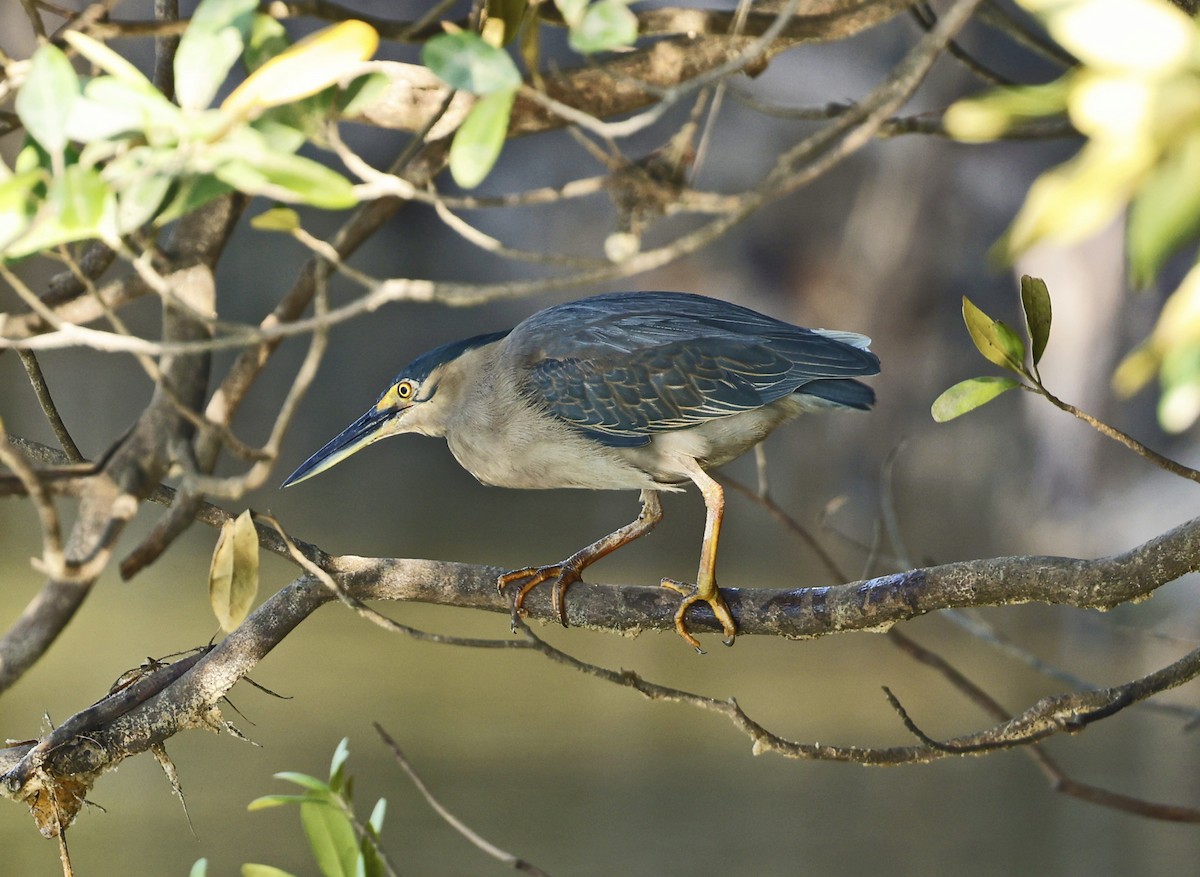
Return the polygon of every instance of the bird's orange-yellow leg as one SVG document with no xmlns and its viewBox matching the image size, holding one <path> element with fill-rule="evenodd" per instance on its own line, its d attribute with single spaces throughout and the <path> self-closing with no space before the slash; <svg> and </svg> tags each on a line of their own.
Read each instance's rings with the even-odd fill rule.
<svg viewBox="0 0 1200 877">
<path fill-rule="evenodd" d="M 685 618 L 688 608 L 696 602 L 707 602 L 722 627 L 726 645 L 732 645 L 737 629 L 734 619 L 717 585 L 715 573 L 719 538 L 724 508 L 724 495 L 722 487 L 694 461 L 689 461 L 688 475 L 701 491 L 706 505 L 706 521 L 696 585 L 693 586 L 664 577 L 661 585 L 677 592 L 684 596 L 674 618 L 676 632 L 699 652 L 703 653 L 700 643 L 687 629 Z"/>
<path fill-rule="evenodd" d="M 525 596 L 534 588 L 546 581 L 553 581 L 552 604 L 563 626 L 568 626 L 564 598 L 567 587 L 580 580 L 583 569 L 621 547 L 648 533 L 663 517 L 658 491 L 646 489 L 641 492 L 642 509 L 637 519 L 589 545 L 560 563 L 539 567 L 531 567 L 510 571 L 498 577 L 497 586 L 501 592 L 520 581 L 520 588 L 515 599 L 515 609 L 522 610 Z"/>
</svg>

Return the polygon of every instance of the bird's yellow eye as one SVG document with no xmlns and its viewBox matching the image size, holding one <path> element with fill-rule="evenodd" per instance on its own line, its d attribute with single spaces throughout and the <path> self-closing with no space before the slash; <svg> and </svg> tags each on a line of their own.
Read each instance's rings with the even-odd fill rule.
<svg viewBox="0 0 1200 877">
<path fill-rule="evenodd" d="M 400 401 L 408 401 L 413 397 L 415 388 L 411 381 L 406 380 L 400 382 L 395 386 L 395 390 L 397 397 Z"/>
</svg>

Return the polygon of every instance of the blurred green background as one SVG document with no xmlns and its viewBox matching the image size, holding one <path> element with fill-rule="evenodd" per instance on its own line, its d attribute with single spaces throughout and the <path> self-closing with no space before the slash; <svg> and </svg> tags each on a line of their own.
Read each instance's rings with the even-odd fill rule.
<svg viewBox="0 0 1200 877">
<path fill-rule="evenodd" d="M 374 736 L 372 720 L 388 729 L 441 800 L 483 837 L 557 875 L 1145 874 L 1188 874 L 1200 856 L 1197 828 L 1145 821 L 1055 795 L 1021 752 L 882 770 L 751 755 L 749 742 L 722 718 L 606 685 L 525 654 L 437 647 L 387 635 L 337 606 L 320 610 L 262 663 L 253 677 L 289 701 L 238 685 L 225 715 L 256 743 L 191 731 L 170 740 L 195 834 L 156 763 L 142 756 L 101 780 L 68 837 L 79 875 L 183 875 L 200 855 L 221 876 L 252 860 L 314 875 L 295 810 L 244 812 L 253 797 L 291 790 L 271 774 L 288 769 L 323 775 L 338 739 L 349 736 L 360 812 L 387 796 L 386 844 L 404 874 L 498 874 L 507 869 L 470 847 L 429 810 Z M 931 422 L 928 404 L 950 383 L 987 371 L 960 326 L 959 296 L 1012 323 L 1018 314 L 1014 279 L 985 258 L 1038 171 L 1070 153 L 1069 143 L 964 147 L 924 138 L 877 143 L 797 195 L 769 207 L 696 256 L 624 283 L 623 288 L 688 290 L 729 299 L 798 323 L 867 332 L 883 362 L 875 412 L 801 419 L 767 441 L 773 495 L 859 577 L 880 515 L 882 463 L 895 451 L 895 512 L 915 563 L 1038 552 L 1089 556 L 1122 550 L 1196 514 L 1193 492 L 1059 413 L 1014 394 L 950 426 Z M 634 515 L 637 495 L 484 489 L 457 467 L 443 443 L 407 436 L 381 444 L 294 490 L 261 489 L 247 504 L 277 515 L 291 533 L 335 553 L 426 557 L 513 566 L 557 560 Z M 945 738 L 989 723 L 935 675 L 872 633 L 793 643 L 743 639 L 698 658 L 672 634 L 622 639 L 546 627 L 544 636 L 581 658 L 716 697 L 734 696 L 753 718 L 792 740 L 868 746 L 911 742 L 879 689 L 889 685 L 928 734 Z M 205 643 L 217 628 L 207 605 L 206 574 L 215 534 L 198 525 L 160 562 L 128 584 L 108 574 L 50 654 L 0 701 L 0 732 L 26 739 L 98 698 L 118 674 L 146 659 Z M 1073 251 L 1038 251 L 1020 269 L 1047 277 L 1057 320 L 1042 372 L 1050 389 L 1193 466 L 1200 460 L 1194 438 L 1159 435 L 1149 397 L 1118 406 L 1106 387 L 1113 363 L 1151 323 L 1157 300 L 1124 294 L 1119 228 Z M 275 482 L 366 407 L 406 360 L 439 342 L 511 325 L 536 309 L 602 288 L 462 310 L 424 304 L 397 304 L 333 331 L 330 352 L 285 445 Z M 1098 684 L 1120 683 L 1169 662 L 1195 644 L 1198 620 L 1194 578 L 1167 586 L 1152 602 L 1103 614 L 1033 606 L 987 611 L 986 618 L 1033 653 Z M 1138 708 L 1047 747 L 1077 779 L 1163 802 L 1200 805 L 1200 744 L 1179 719 Z M 151 389 L 130 359 L 75 351 L 42 356 L 53 393 L 85 454 L 101 454 L 137 416 Z M 755 92 L 799 105 L 862 93 L 912 41 L 915 27 L 901 19 L 845 46 L 804 48 L 777 59 L 755 83 Z M 406 208 L 354 261 L 375 275 L 499 281 L 535 270 L 482 255 L 448 232 L 428 209 Z M 721 582 L 730 587 L 831 583 L 813 555 L 750 502 L 732 496 L 722 543 Z M 241 228 L 219 273 L 222 316 L 255 322 L 291 282 L 304 254 L 287 240 Z M 609 558 L 590 574 L 598 581 L 645 583 L 693 574 L 703 517 L 698 495 L 667 496 L 666 519 L 653 536 Z M 905 632 L 943 653 L 1013 711 L 1064 687 L 997 653 L 935 616 L 905 625 Z M 730 191 L 758 179 L 773 151 L 809 130 L 799 123 L 768 121 L 729 100 L 699 186 Z M 592 252 L 610 229 L 611 209 L 600 200 L 471 219 L 512 246 Z M 39 552 L 37 522 L 26 505 L 0 503 L 0 625 L 13 619 L 41 585 L 26 559 Z M 513 144 L 486 185 L 496 193 L 524 186 L 526 167 L 559 180 L 598 172 L 565 134 Z M 59 874 L 56 851 L 17 806 L 0 807 L 1 874 Z M 52 443 L 15 355 L 0 355 L 0 416 L 11 433 Z M 236 430 L 259 442 L 304 350 L 296 341 L 285 346 L 255 389 Z M 395 605 L 380 608 L 407 625 L 470 636 L 508 636 L 505 616 Z M 961 70 L 942 63 L 921 100 L 935 107 L 967 87 Z M 359 130 L 354 144 L 378 164 L 396 149 L 393 136 Z M 287 583 L 296 570 L 272 557 L 264 567 L 263 596 Z M 154 334 L 154 306 L 144 301 L 127 312 L 133 326 Z M 161 511 L 148 506 L 121 544 L 131 548 Z M 306 226 L 317 235 L 334 228 L 339 217 L 306 213 Z M 18 32 L 14 3 L 0 11 L 0 28 Z M 1163 699 L 1192 706 L 1194 684 Z M 845 501 L 820 529 L 821 512 L 838 497 Z M 728 470 L 752 482 L 751 459 Z M 398 4 L 377 3 L 375 12 L 406 16 Z"/>
</svg>

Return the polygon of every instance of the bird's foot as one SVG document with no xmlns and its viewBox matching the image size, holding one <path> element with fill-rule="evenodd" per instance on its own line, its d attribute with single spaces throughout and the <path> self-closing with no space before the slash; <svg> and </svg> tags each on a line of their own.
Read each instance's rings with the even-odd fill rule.
<svg viewBox="0 0 1200 877">
<path fill-rule="evenodd" d="M 521 583 L 514 602 L 514 609 L 523 613 L 523 603 L 527 594 L 536 587 L 545 582 L 553 582 L 552 607 L 558 616 L 563 627 L 569 626 L 566 612 L 564 596 L 567 589 L 571 584 L 582 580 L 580 569 L 569 561 L 540 567 L 529 567 L 506 572 L 497 578 L 497 589 L 502 593 L 510 586 Z"/>
<path fill-rule="evenodd" d="M 711 589 L 711 594 L 706 594 L 696 585 L 667 578 L 663 578 L 660 585 L 681 594 L 684 598 L 674 616 L 675 631 L 700 654 L 705 653 L 697 639 L 687 629 L 685 618 L 688 608 L 698 602 L 704 602 L 708 604 L 717 620 L 722 626 L 724 636 L 723 645 L 732 646 L 737 632 L 736 624 L 728 607 L 718 588 L 714 585 Z"/>
</svg>

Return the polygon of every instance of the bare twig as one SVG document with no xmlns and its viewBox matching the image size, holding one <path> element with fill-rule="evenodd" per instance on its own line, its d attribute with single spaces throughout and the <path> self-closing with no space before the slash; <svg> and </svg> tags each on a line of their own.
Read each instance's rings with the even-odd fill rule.
<svg viewBox="0 0 1200 877">
<path fill-rule="evenodd" d="M 373 725 L 383 741 L 391 751 L 395 760 L 431 808 L 449 825 L 464 838 L 487 855 L 514 869 L 525 873 L 547 877 L 546 872 L 534 865 L 496 846 L 485 839 L 458 818 L 437 800 L 393 739 L 377 721 Z"/>
<path fill-rule="evenodd" d="M 67 429 L 53 400 L 39 363 L 34 353 L 30 351 L 20 350 L 18 354 L 29 378 L 36 397 L 57 439 L 71 462 L 81 462 L 84 458 Z"/>
</svg>

